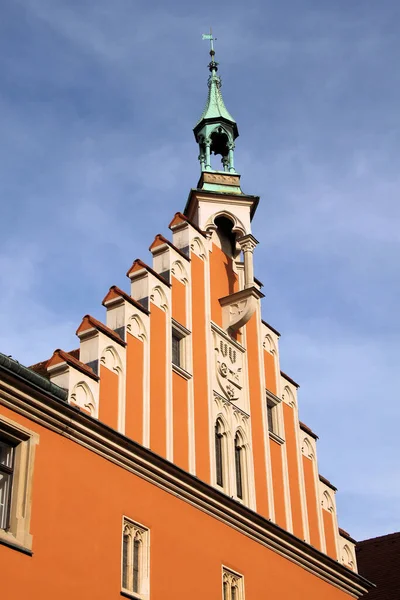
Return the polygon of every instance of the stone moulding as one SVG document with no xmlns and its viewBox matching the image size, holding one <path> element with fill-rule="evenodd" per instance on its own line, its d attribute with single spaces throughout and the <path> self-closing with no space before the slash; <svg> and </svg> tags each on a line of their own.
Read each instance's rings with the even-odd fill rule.
<svg viewBox="0 0 400 600">
<path fill-rule="evenodd" d="M 220 304 L 222 308 L 223 329 L 229 332 L 236 332 L 248 322 L 254 313 L 257 307 L 257 302 L 265 296 L 254 286 L 242 290 L 219 299 Z"/>
</svg>

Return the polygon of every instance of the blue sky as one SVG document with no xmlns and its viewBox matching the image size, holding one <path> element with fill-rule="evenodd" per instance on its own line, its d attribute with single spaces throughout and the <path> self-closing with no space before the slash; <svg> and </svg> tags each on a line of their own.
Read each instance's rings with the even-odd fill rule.
<svg viewBox="0 0 400 600">
<path fill-rule="evenodd" d="M 156 233 L 168 234 L 167 226 L 173 214 L 184 207 L 189 189 L 198 183 L 197 151 L 192 131 L 205 103 L 208 54 L 200 35 L 213 24 L 225 102 L 240 126 L 235 160 L 245 192 L 262 196 L 252 231 L 261 242 L 256 251 L 256 274 L 264 283 L 263 317 L 281 331 L 281 367 L 300 383 L 300 416 L 320 437 L 318 444 L 320 472 L 338 486 L 339 523 L 359 539 L 400 530 L 399 399 L 396 381 L 400 357 L 399 208 L 400 4 L 394 1 L 248 0 L 244 2 L 141 2 L 133 0 L 4 0 L 0 28 L 1 199 L 0 244 L 0 349 L 28 365 L 50 356 L 54 348 L 72 349 L 78 345 L 74 333 L 84 313 L 104 318 L 101 300 L 111 284 L 129 289 L 125 273 L 136 256 L 149 261 L 148 247 Z"/>
</svg>

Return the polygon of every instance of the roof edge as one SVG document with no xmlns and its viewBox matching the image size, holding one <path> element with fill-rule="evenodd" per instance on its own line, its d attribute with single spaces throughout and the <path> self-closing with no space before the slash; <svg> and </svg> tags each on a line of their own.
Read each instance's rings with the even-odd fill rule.
<svg viewBox="0 0 400 600">
<path fill-rule="evenodd" d="M 41 390 L 62 401 L 66 402 L 68 397 L 68 391 L 53 383 L 49 379 L 45 378 L 34 371 L 23 365 L 14 359 L 1 353 L 0 354 L 0 368 L 23 380 L 28 384 L 40 389 Z"/>
</svg>

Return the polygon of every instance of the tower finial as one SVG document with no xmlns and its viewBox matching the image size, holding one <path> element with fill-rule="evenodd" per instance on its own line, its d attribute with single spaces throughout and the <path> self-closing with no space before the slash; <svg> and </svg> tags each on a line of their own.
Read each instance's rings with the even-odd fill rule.
<svg viewBox="0 0 400 600">
<path fill-rule="evenodd" d="M 210 52 L 209 52 L 211 59 L 209 66 L 210 71 L 217 71 L 218 69 L 218 64 L 214 59 L 215 54 L 214 45 L 214 41 L 218 40 L 214 36 L 213 38 L 212 29 L 210 25 L 210 33 L 208 34 L 202 34 L 202 39 L 205 40 L 209 40 L 210 42 Z"/>
<path fill-rule="evenodd" d="M 211 60 L 208 66 L 211 73 L 208 80 L 208 95 L 205 108 L 201 116 L 194 129 L 194 133 L 196 140 L 199 145 L 199 158 L 201 171 L 211 171 L 211 154 L 217 155 L 221 155 L 221 159 L 223 171 L 232 173 L 236 173 L 234 165 L 234 157 L 235 139 L 239 136 L 236 122 L 226 108 L 222 97 L 221 88 L 221 77 L 217 74 L 218 68 L 218 64 L 215 60 L 214 42 L 216 39 L 212 33 L 211 27 L 209 34 L 202 34 L 202 40 L 210 40 L 210 54 Z"/>
</svg>

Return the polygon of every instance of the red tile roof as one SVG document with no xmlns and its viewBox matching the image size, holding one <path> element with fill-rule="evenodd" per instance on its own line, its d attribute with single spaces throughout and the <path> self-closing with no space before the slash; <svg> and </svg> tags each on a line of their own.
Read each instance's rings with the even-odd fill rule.
<svg viewBox="0 0 400 600">
<path fill-rule="evenodd" d="M 136 259 L 126 274 L 129 277 L 131 277 L 131 273 L 135 271 L 137 266 L 142 269 L 144 269 L 150 273 L 163 283 L 169 287 L 171 287 L 171 284 L 159 274 L 155 271 L 149 266 L 140 259 Z"/>
<path fill-rule="evenodd" d="M 296 388 L 299 388 L 301 386 L 297 383 L 290 377 L 282 371 L 280 371 L 281 375 L 288 381 L 293 384 Z"/>
<path fill-rule="evenodd" d="M 47 368 L 60 363 L 65 362 L 69 365 L 79 370 L 83 373 L 98 381 L 99 378 L 90 367 L 80 361 L 70 354 L 60 349 L 56 349 L 51 357 L 47 363 Z"/>
<path fill-rule="evenodd" d="M 272 331 L 279 337 L 281 336 L 280 332 L 278 331 L 268 323 L 264 320 L 262 320 L 262 323 Z"/>
<path fill-rule="evenodd" d="M 28 368 L 34 371 L 40 375 L 48 379 L 50 379 L 49 373 L 48 373 L 47 369 L 47 365 L 50 359 L 45 360 L 30 366 Z M 79 360 L 80 351 L 79 347 L 78 349 L 72 350 L 66 353 L 68 354 L 75 358 Z"/>
<path fill-rule="evenodd" d="M 152 249 L 162 244 L 166 244 L 167 245 L 175 251 L 182 257 L 186 260 L 190 262 L 190 257 L 185 254 L 180 249 L 175 246 L 166 238 L 160 234 L 157 234 L 152 244 L 150 245 L 149 250 L 152 251 Z M 156 243 L 161 241 L 161 244 Z"/>
<path fill-rule="evenodd" d="M 316 440 L 319 439 L 317 434 L 314 433 L 307 425 L 300 421 L 299 422 L 300 428 L 307 433 Z"/>
<path fill-rule="evenodd" d="M 338 530 L 339 530 L 339 534 L 346 539 L 355 544 L 357 543 L 356 540 L 353 539 L 348 532 L 343 529 L 339 527 Z"/>
<path fill-rule="evenodd" d="M 48 374 L 46 366 L 48 362 L 48 359 L 44 361 L 42 361 L 33 365 L 29 366 L 29 368 L 38 374 L 48 379 L 49 379 L 49 374 Z"/>
<path fill-rule="evenodd" d="M 106 295 L 102 302 L 103 305 L 106 306 L 107 302 L 117 297 L 122 298 L 128 302 L 136 308 L 146 314 L 150 312 L 128 294 L 118 287 L 114 285 L 110 287 L 109 291 Z"/>
<path fill-rule="evenodd" d="M 202 230 L 182 213 L 181 212 L 177 212 L 174 216 L 169 225 L 169 229 L 173 229 L 174 225 L 176 225 L 183 221 L 187 222 L 189 224 L 204 237 L 206 237 L 206 233 Z"/>
<path fill-rule="evenodd" d="M 368 600 L 397 600 L 400 596 L 400 532 L 390 534 L 365 540 L 357 543 L 356 552 L 359 573 L 376 584 L 377 588 L 372 590 L 368 594 Z"/>
<path fill-rule="evenodd" d="M 320 474 L 319 475 L 319 480 L 332 489 L 332 490 L 337 491 L 337 488 L 327 479 Z"/>
<path fill-rule="evenodd" d="M 78 335 L 88 329 L 93 328 L 101 332 L 112 339 L 119 344 L 126 347 L 126 342 L 124 342 L 120 336 L 114 331 L 90 315 L 85 315 L 81 323 L 76 332 L 77 336 Z"/>
</svg>

